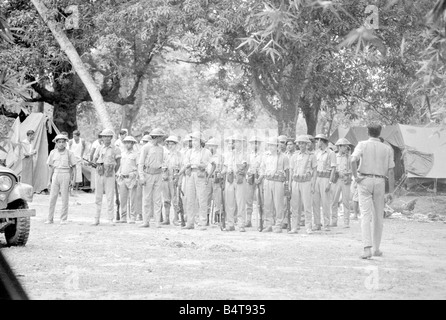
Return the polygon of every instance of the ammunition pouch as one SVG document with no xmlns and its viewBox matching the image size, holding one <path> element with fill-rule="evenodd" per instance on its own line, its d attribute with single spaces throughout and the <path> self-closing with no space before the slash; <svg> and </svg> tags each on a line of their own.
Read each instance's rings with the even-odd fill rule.
<svg viewBox="0 0 446 320">
<path fill-rule="evenodd" d="M 272 175 L 267 175 L 266 178 L 267 180 L 279 182 L 284 182 L 286 181 L 286 177 L 285 174 L 281 173 L 276 173 Z"/>
<path fill-rule="evenodd" d="M 237 173 L 236 183 L 238 184 L 242 184 L 243 183 L 245 178 L 245 174 L 243 173 Z"/>
<path fill-rule="evenodd" d="M 311 181 L 312 177 L 311 174 L 307 173 L 309 174 L 303 175 L 297 175 L 293 176 L 293 181 L 301 183 L 306 182 L 307 182 Z"/>
<path fill-rule="evenodd" d="M 100 163 L 101 164 L 97 164 L 97 172 L 99 176 L 103 176 L 104 174 L 104 165 Z"/>
<path fill-rule="evenodd" d="M 104 173 L 105 177 L 113 177 L 115 172 L 115 165 L 111 164 L 106 164 L 108 165 L 104 165 Z"/>
<path fill-rule="evenodd" d="M 324 178 L 330 178 L 330 172 L 322 172 L 318 171 L 317 173 L 317 177 Z"/>
<path fill-rule="evenodd" d="M 227 182 L 229 183 L 233 183 L 234 179 L 234 174 L 233 172 L 229 172 L 227 175 Z"/>
<path fill-rule="evenodd" d="M 251 173 L 247 175 L 247 181 L 249 185 L 253 185 L 255 180 L 255 175 Z"/>
<path fill-rule="evenodd" d="M 332 182 L 334 183 L 332 184 L 336 184 L 337 183 L 340 176 L 340 174 L 337 170 L 334 174 L 334 177 Z"/>
</svg>

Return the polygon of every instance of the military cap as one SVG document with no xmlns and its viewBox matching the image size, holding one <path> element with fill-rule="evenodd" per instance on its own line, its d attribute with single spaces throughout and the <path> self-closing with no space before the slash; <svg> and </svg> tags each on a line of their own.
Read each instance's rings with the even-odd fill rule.
<svg viewBox="0 0 446 320">
<path fill-rule="evenodd" d="M 123 141 L 124 142 L 130 142 L 137 143 L 136 139 L 135 138 L 131 136 L 128 136 L 124 138 Z"/>
<path fill-rule="evenodd" d="M 198 132 L 200 131 L 196 131 L 191 134 L 190 135 L 192 139 L 196 139 L 199 140 L 204 141 L 204 139 L 202 133 Z"/>
<path fill-rule="evenodd" d="M 245 141 L 247 140 L 243 137 L 244 136 L 240 134 L 236 134 L 232 136 L 232 140 L 237 141 Z"/>
<path fill-rule="evenodd" d="M 224 141 L 227 142 L 232 141 L 233 140 L 233 136 L 229 136 L 225 138 Z"/>
<path fill-rule="evenodd" d="M 306 143 L 311 143 L 311 141 L 308 137 L 307 135 L 301 135 L 297 137 L 295 141 L 295 143 L 303 142 Z"/>
<path fill-rule="evenodd" d="M 278 143 L 278 138 L 276 137 L 271 137 L 267 140 L 267 144 L 277 145 Z"/>
<path fill-rule="evenodd" d="M 277 140 L 280 142 L 284 141 L 287 142 L 288 138 L 286 135 L 281 135 L 277 137 Z"/>
<path fill-rule="evenodd" d="M 173 142 L 178 144 L 179 142 L 178 137 L 173 135 L 169 136 L 166 140 L 166 142 Z"/>
<path fill-rule="evenodd" d="M 148 135 L 144 135 L 142 139 L 140 140 L 145 141 L 147 142 L 151 140 L 150 136 Z"/>
<path fill-rule="evenodd" d="M 128 130 L 124 128 L 125 129 L 121 129 L 119 133 L 120 135 L 127 134 L 128 134 Z"/>
<path fill-rule="evenodd" d="M 58 134 L 53 140 L 53 142 L 57 142 L 59 140 L 64 140 L 68 141 L 69 140 L 68 137 L 62 134 Z"/>
<path fill-rule="evenodd" d="M 336 146 L 345 145 L 351 145 L 351 143 L 345 138 L 340 138 L 335 144 Z"/>
<path fill-rule="evenodd" d="M 162 137 L 166 136 L 165 132 L 161 129 L 160 128 L 156 128 L 152 130 L 149 135 L 153 137 Z"/>
<path fill-rule="evenodd" d="M 114 131 L 110 129 L 104 129 L 100 134 L 100 136 L 112 136 L 113 138 L 114 134 Z"/>
<path fill-rule="evenodd" d="M 307 135 L 307 137 L 308 137 L 310 141 L 314 141 L 316 139 L 311 135 Z"/>
<path fill-rule="evenodd" d="M 326 135 L 324 134 L 319 134 L 315 136 L 315 139 L 319 139 L 323 140 L 328 141 L 328 139 Z"/>
<path fill-rule="evenodd" d="M 209 139 L 206 143 L 206 145 L 214 146 L 218 146 L 219 144 L 219 143 L 216 138 L 213 138 Z"/>
</svg>

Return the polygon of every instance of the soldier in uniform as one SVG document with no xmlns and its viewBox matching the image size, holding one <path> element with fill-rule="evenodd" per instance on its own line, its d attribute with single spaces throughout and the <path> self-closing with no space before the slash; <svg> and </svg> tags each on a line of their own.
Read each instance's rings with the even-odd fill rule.
<svg viewBox="0 0 446 320">
<path fill-rule="evenodd" d="M 245 140 L 241 135 L 236 135 L 232 137 L 234 148 L 233 152 L 227 153 L 225 157 L 224 164 L 223 174 L 226 174 L 226 181 L 224 193 L 225 199 L 226 219 L 226 227 L 227 231 L 235 231 L 235 223 L 239 224 L 237 229 L 241 232 L 245 232 L 246 207 L 246 197 L 248 186 L 246 178 L 248 167 L 248 156 L 243 144 Z"/>
<path fill-rule="evenodd" d="M 143 221 L 143 187 L 138 181 L 137 185 L 136 198 L 136 221 Z M 144 145 L 146 145 L 151 139 L 149 135 L 144 135 L 141 140 L 137 148 L 136 147 L 138 154 L 137 162 L 139 162 L 139 159 L 141 151 Z"/>
<path fill-rule="evenodd" d="M 73 139 L 69 141 L 69 150 L 72 151 L 76 158 L 77 162 L 75 167 L 74 170 L 75 171 L 72 184 L 74 190 L 79 190 L 79 186 L 82 181 L 83 181 L 82 176 L 82 161 L 85 149 L 86 149 L 86 144 L 84 139 L 80 138 L 80 133 L 77 129 L 73 133 Z"/>
<path fill-rule="evenodd" d="M 62 207 L 60 220 L 60 224 L 66 224 L 68 216 L 69 190 L 74 172 L 73 168 L 76 165 L 77 161 L 73 153 L 67 149 L 67 143 L 68 139 L 66 136 L 58 134 L 54 140 L 56 143 L 56 148 L 52 150 L 47 160 L 47 163 L 49 167 L 49 179 L 48 188 L 50 191 L 50 201 L 48 219 L 45 223 L 48 224 L 52 224 L 54 219 L 55 208 L 59 192 L 60 192 L 62 199 Z"/>
<path fill-rule="evenodd" d="M 136 210 L 138 175 L 138 165 L 139 155 L 134 147 L 137 142 L 136 139 L 131 136 L 126 136 L 122 141 L 124 149 L 121 159 L 121 164 L 117 174 L 117 182 L 119 187 L 119 191 L 121 210 L 121 216 L 119 222 L 124 223 L 135 224 L 136 218 Z M 128 219 L 127 216 L 128 206 L 130 210 L 128 215 Z"/>
<path fill-rule="evenodd" d="M 121 129 L 119 133 L 119 135 L 118 139 L 117 139 L 114 144 L 116 148 L 117 147 L 122 151 L 120 152 L 124 152 L 126 149 L 123 141 L 128 134 L 128 130 L 126 129 Z"/>
<path fill-rule="evenodd" d="M 286 146 L 286 150 L 285 154 L 291 159 L 291 158 L 296 151 L 296 144 L 295 142 L 292 138 L 288 138 Z"/>
<path fill-rule="evenodd" d="M 182 155 L 178 149 L 179 141 L 177 136 L 169 136 L 166 140 L 168 151 L 163 169 L 162 193 L 164 201 L 164 209 L 165 215 L 162 224 L 166 225 L 170 224 L 170 213 L 171 205 L 173 205 L 174 212 L 173 221 L 172 220 L 173 225 L 178 226 L 179 222 L 178 211 L 179 213 L 179 202 L 177 191 L 178 193 L 178 185 L 180 182 L 179 172 L 182 165 Z"/>
<path fill-rule="evenodd" d="M 220 216 L 222 204 L 221 194 L 222 180 L 223 160 L 223 156 L 218 149 L 219 145 L 219 141 L 215 138 L 210 138 L 206 143 L 206 147 L 210 150 L 212 155 L 211 162 L 211 166 L 209 180 L 210 188 L 209 199 L 208 201 L 209 207 L 208 211 L 211 212 L 214 210 L 214 220 L 210 223 L 216 223 L 220 222 Z"/>
<path fill-rule="evenodd" d="M 245 227 L 252 227 L 252 222 L 253 204 L 255 196 L 255 191 L 257 187 L 261 188 L 263 193 L 263 186 L 255 183 L 260 175 L 260 166 L 262 161 L 261 146 L 262 141 L 259 137 L 255 136 L 250 139 L 249 142 L 251 146 L 251 151 L 249 155 L 248 168 L 247 180 L 248 182 L 246 200 L 246 220 Z"/>
<path fill-rule="evenodd" d="M 311 135 L 307 135 L 307 136 L 311 142 L 311 143 L 308 147 L 308 151 L 314 153 L 316 149 L 315 142 L 316 142 L 314 137 Z"/>
<path fill-rule="evenodd" d="M 314 181 L 312 190 L 314 194 L 313 199 L 313 209 L 315 220 L 315 230 L 321 230 L 321 205 L 322 207 L 324 224 L 322 229 L 325 231 L 329 231 L 330 219 L 331 195 L 331 186 L 336 164 L 336 154 L 328 148 L 328 138 L 323 134 L 319 134 L 315 137 L 318 149 L 315 153 L 317 164 L 317 169 L 316 178 Z"/>
<path fill-rule="evenodd" d="M 155 128 L 150 134 L 152 141 L 146 144 L 141 150 L 138 164 L 139 178 L 140 183 L 143 187 L 143 224 L 139 227 L 147 228 L 150 226 L 149 221 L 151 216 L 153 215 L 155 219 L 155 225 L 157 228 L 161 227 L 160 222 L 162 212 L 161 203 L 161 193 L 162 171 L 162 167 L 165 161 L 164 147 L 160 144 L 165 138 L 165 134 L 163 130 Z"/>
<path fill-rule="evenodd" d="M 359 204 L 361 215 L 361 226 L 364 251 L 360 258 L 365 259 L 369 259 L 373 256 L 382 256 L 380 248 L 383 226 L 383 216 L 385 197 L 385 179 L 389 178 L 389 192 L 392 193 L 394 186 L 394 170 L 395 164 L 392 155 L 392 151 L 390 147 L 380 142 L 379 137 L 381 133 L 382 126 L 373 124 L 368 126 L 368 131 L 369 139 L 358 143 L 351 157 L 352 173 L 358 186 Z M 360 160 L 359 169 L 357 166 L 357 160 Z"/>
<path fill-rule="evenodd" d="M 292 224 L 290 234 L 297 234 L 300 226 L 302 207 L 305 214 L 306 226 L 307 235 L 312 233 L 312 215 L 311 206 L 312 198 L 311 191 L 312 185 L 316 177 L 316 157 L 306 149 L 311 143 L 307 136 L 303 135 L 296 138 L 296 143 L 298 144 L 299 150 L 291 157 L 290 164 L 290 177 L 291 195 Z"/>
<path fill-rule="evenodd" d="M 268 151 L 264 154 L 260 169 L 260 181 L 263 181 L 264 185 L 264 206 L 265 220 L 263 232 L 270 232 L 281 233 L 283 224 L 285 219 L 284 214 L 285 210 L 284 209 L 285 189 L 288 189 L 289 185 L 289 158 L 281 152 L 278 146 L 278 139 L 275 137 L 271 137 L 267 142 Z"/>
<path fill-rule="evenodd" d="M 119 169 L 120 163 L 121 153 L 120 149 L 116 147 L 111 143 L 114 133 L 111 129 L 104 129 L 101 133 L 103 144 L 96 150 L 93 161 L 97 164 L 96 177 L 96 190 L 95 194 L 96 198 L 96 213 L 94 222 L 92 225 L 96 226 L 99 225 L 102 206 L 103 193 L 105 192 L 107 203 L 108 220 L 113 226 L 114 210 L 115 182 L 115 172 Z"/>
<path fill-rule="evenodd" d="M 344 213 L 344 228 L 349 228 L 350 204 L 350 192 L 352 179 L 351 168 L 351 163 L 349 147 L 351 144 L 347 139 L 341 138 L 335 143 L 339 150 L 336 156 L 336 166 L 332 189 L 333 194 L 332 203 L 332 220 L 331 227 L 337 227 L 338 213 L 338 204 L 342 194 L 342 198 Z"/>
<path fill-rule="evenodd" d="M 195 209 L 195 205 L 198 200 L 198 224 L 201 230 L 206 230 L 207 220 L 209 187 L 208 183 L 208 174 L 207 170 L 212 158 L 211 152 L 207 149 L 202 147 L 204 140 L 200 132 L 195 132 L 191 134 L 192 142 L 192 149 L 188 152 L 186 152 L 183 168 L 180 173 L 181 174 L 186 173 L 185 191 L 187 200 L 186 204 L 187 224 L 183 229 L 193 229 L 197 212 Z"/>
</svg>

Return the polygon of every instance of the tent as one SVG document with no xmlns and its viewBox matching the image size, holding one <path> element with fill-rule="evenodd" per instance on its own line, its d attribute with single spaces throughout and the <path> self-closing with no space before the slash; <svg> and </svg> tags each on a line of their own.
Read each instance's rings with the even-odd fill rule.
<svg viewBox="0 0 446 320">
<path fill-rule="evenodd" d="M 13 132 L 11 140 L 16 141 L 23 141 L 27 137 L 26 135 L 27 131 L 32 130 L 35 132 L 35 138 L 32 144 L 33 148 L 37 150 L 38 152 L 36 156 L 34 165 L 33 182 L 34 192 L 39 193 L 47 188 L 49 170 L 46 163 L 49 153 L 54 147 L 55 145 L 52 141 L 59 131 L 55 125 L 47 116 L 42 113 L 30 113 L 26 118 L 19 126 L 19 130 Z M 18 161 L 12 168 L 19 176 L 22 170 L 21 163 L 21 156 L 20 154 Z"/>
</svg>

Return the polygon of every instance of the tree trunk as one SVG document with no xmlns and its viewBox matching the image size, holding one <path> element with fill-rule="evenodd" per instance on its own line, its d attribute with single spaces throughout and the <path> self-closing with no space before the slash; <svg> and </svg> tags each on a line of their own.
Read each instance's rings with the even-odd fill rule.
<svg viewBox="0 0 446 320">
<path fill-rule="evenodd" d="M 68 57 L 74 69 L 84 84 L 91 97 L 98 116 L 102 123 L 104 128 L 114 129 L 108 113 L 102 96 L 95 82 L 83 63 L 78 53 L 58 23 L 49 14 L 48 10 L 41 0 L 31 0 L 42 18 L 49 28 L 62 49 Z"/>
<path fill-rule="evenodd" d="M 287 137 L 296 138 L 296 124 L 297 120 L 296 115 L 299 115 L 296 111 L 296 106 L 290 101 L 285 101 L 287 102 L 282 101 L 283 105 L 282 106 L 282 111 L 277 118 L 279 135 L 286 135 Z"/>
<path fill-rule="evenodd" d="M 54 104 L 53 121 L 57 127 L 61 132 L 64 131 L 68 133 L 70 138 L 72 136 L 72 132 L 77 129 L 77 117 L 76 113 L 78 101 L 72 103 L 56 102 Z"/>
<path fill-rule="evenodd" d="M 125 128 L 128 129 L 130 136 L 132 133 L 132 127 L 135 120 L 139 113 L 141 108 L 145 101 L 147 94 L 148 79 L 143 79 L 139 88 L 139 92 L 136 99 L 134 104 L 132 105 L 123 106 L 123 116 L 121 126 L 121 128 Z"/>
<path fill-rule="evenodd" d="M 302 98 L 301 101 L 301 109 L 303 113 L 307 126 L 307 134 L 309 134 L 315 136 L 316 134 L 317 123 L 321 102 L 321 98 L 314 98 L 311 104 L 306 98 Z"/>
</svg>

